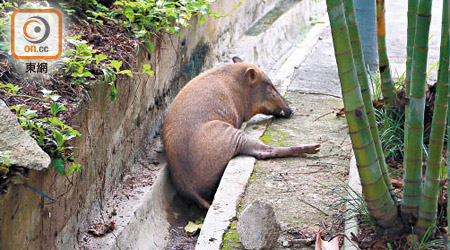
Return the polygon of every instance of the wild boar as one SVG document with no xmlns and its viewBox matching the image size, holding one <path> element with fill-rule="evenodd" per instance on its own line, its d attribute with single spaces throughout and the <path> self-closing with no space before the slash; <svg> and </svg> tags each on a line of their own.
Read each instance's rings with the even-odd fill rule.
<svg viewBox="0 0 450 250">
<path fill-rule="evenodd" d="M 164 122 L 162 137 L 169 167 L 170 177 L 174 186 L 178 193 L 188 199 L 193 201 L 203 208 L 208 209 L 210 205 L 208 201 L 212 198 L 223 173 L 229 161 L 236 155 L 247 155 L 262 159 L 281 157 L 299 156 L 305 153 L 312 154 L 319 152 L 321 144 L 312 144 L 287 147 L 274 147 L 263 144 L 260 140 L 251 138 L 239 129 L 243 123 L 257 114 L 262 114 L 288 118 L 293 114 L 293 110 L 275 88 L 268 76 L 257 66 L 243 62 L 239 57 L 233 57 L 234 63 L 211 69 L 199 75 L 190 81 L 178 94 L 170 106 Z"/>
</svg>

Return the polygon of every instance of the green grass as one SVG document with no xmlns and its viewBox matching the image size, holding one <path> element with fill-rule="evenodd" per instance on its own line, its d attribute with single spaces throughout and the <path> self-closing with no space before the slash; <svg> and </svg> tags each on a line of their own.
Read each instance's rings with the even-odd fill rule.
<svg viewBox="0 0 450 250">
<path fill-rule="evenodd" d="M 358 193 L 354 190 L 347 184 L 341 180 L 342 184 L 335 187 L 332 191 L 333 194 L 337 194 L 340 198 L 334 203 L 332 205 L 334 208 L 342 206 L 346 206 L 345 212 L 346 216 L 345 220 L 349 220 L 354 218 L 354 216 L 348 216 L 348 214 L 355 214 L 358 218 L 359 224 L 364 227 L 369 228 L 376 232 L 376 222 L 370 214 L 364 198 L 361 194 Z"/>
<path fill-rule="evenodd" d="M 387 161 L 394 162 L 401 162 L 403 158 L 404 131 L 404 117 L 403 112 L 394 109 L 391 113 L 387 112 L 383 107 L 379 109 L 375 109 L 375 113 L 377 121 L 377 124 L 382 144 L 385 157 Z"/>
</svg>

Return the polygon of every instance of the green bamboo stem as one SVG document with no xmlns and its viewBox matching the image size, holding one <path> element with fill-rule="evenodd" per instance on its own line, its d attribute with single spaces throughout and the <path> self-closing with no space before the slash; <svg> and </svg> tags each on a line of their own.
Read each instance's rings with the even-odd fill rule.
<svg viewBox="0 0 450 250">
<path fill-rule="evenodd" d="M 420 198 L 422 194 L 422 163 L 423 151 L 422 147 L 423 143 L 425 96 L 426 84 L 426 73 L 428 46 L 429 29 L 431 18 L 431 12 L 432 0 L 420 0 L 418 8 L 418 13 L 416 19 L 416 33 L 414 41 L 414 48 L 411 72 L 411 83 L 409 99 L 409 104 L 406 111 L 409 119 L 405 125 L 408 129 L 407 133 L 406 148 L 405 156 L 406 160 L 404 180 L 404 190 L 403 195 L 402 212 L 417 217 L 419 206 Z"/>
<path fill-rule="evenodd" d="M 384 228 L 390 228 L 400 223 L 396 204 L 392 198 L 384 180 L 380 167 L 367 116 L 359 85 L 351 48 L 350 41 L 343 4 L 341 0 L 327 0 L 328 13 L 330 21 L 334 47 L 343 97 L 346 116 L 353 148 L 358 166 L 358 170 L 360 177 L 364 196 L 369 210 L 372 216 L 379 225 Z"/>
<path fill-rule="evenodd" d="M 419 0 L 408 0 L 408 11 L 407 18 L 408 16 L 407 27 L 407 58 L 406 63 L 405 86 L 405 98 L 409 99 L 410 91 L 411 69 L 412 64 L 413 48 L 416 29 L 416 23 L 417 9 Z M 407 125 L 408 123 L 408 114 L 406 111 L 410 108 L 408 103 L 410 102 L 406 101 L 405 105 L 405 109 L 404 115 L 405 119 L 404 128 L 404 152 L 408 151 L 407 150 L 409 129 Z M 403 160 L 403 165 L 406 167 L 408 163 L 405 156 Z"/>
<path fill-rule="evenodd" d="M 426 232 L 428 228 L 435 225 L 439 192 L 441 160 L 443 148 L 447 116 L 447 108 L 448 102 L 447 98 L 448 94 L 448 69 L 449 65 L 448 34 L 448 0 L 443 0 L 443 6 L 441 40 L 438 79 L 435 98 L 434 109 L 431 128 L 429 151 L 429 155 L 427 160 L 426 175 L 423 192 L 420 204 L 419 213 L 419 217 L 415 228 L 415 232 L 422 236 Z"/>
<path fill-rule="evenodd" d="M 420 0 L 408 0 L 408 9 L 407 18 L 408 16 L 407 25 L 407 57 L 406 64 L 405 87 L 405 95 L 408 99 L 410 90 L 411 70 L 413 53 L 413 49 L 416 29 L 416 23 L 417 9 L 419 1 Z"/>
<path fill-rule="evenodd" d="M 381 81 L 381 86 L 383 97 L 383 101 L 387 110 L 391 109 L 395 107 L 396 101 L 396 95 L 394 86 L 391 74 L 391 70 L 387 53 L 386 43 L 386 39 L 385 34 L 386 34 L 385 23 L 385 0 L 376 0 L 377 14 L 377 38 L 378 46 L 379 66 Z"/>
<path fill-rule="evenodd" d="M 379 163 L 386 185 L 392 193 L 393 188 L 391 182 L 390 177 L 388 172 L 382 147 L 376 123 L 376 119 L 373 106 L 371 93 L 369 87 L 369 80 L 364 60 L 360 36 L 354 6 L 353 0 L 344 0 L 346 20 L 349 31 L 350 38 L 352 49 L 353 59 L 356 65 L 357 74 L 362 96 L 369 122 L 371 134 L 374 141 Z"/>
<path fill-rule="evenodd" d="M 448 141 L 447 142 L 447 225 L 450 225 L 450 195 L 449 191 L 450 177 L 450 165 L 448 159 L 450 159 L 450 149 Z M 448 32 L 449 40 L 447 45 L 450 52 L 450 4 L 448 4 L 447 9 L 448 13 L 448 17 L 447 22 L 449 27 L 448 28 Z M 446 249 L 450 249 L 450 235 L 448 231 L 447 229 L 447 231 L 445 241 Z M 450 128 L 450 114 L 447 114 L 447 138 L 449 138 Z M 450 112 L 450 87 L 447 99 L 448 101 L 447 108 L 447 112 Z M 450 82 L 450 73 L 448 71 L 447 79 L 448 82 Z M 448 70 L 450 71 L 450 66 L 450 64 Z"/>
</svg>

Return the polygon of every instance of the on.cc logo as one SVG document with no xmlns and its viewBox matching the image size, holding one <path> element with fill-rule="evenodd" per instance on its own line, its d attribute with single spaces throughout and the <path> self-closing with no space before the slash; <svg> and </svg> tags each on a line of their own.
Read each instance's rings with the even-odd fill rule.
<svg viewBox="0 0 450 250">
<path fill-rule="evenodd" d="M 62 53 L 62 15 L 57 9 L 18 9 L 12 13 L 11 20 L 11 50 L 14 57 L 18 59 L 57 59 Z"/>
<path fill-rule="evenodd" d="M 26 22 L 23 27 L 23 33 L 26 40 L 34 44 L 36 44 L 44 42 L 49 36 L 50 32 L 50 28 L 49 23 L 43 18 L 38 16 L 34 16 L 29 18 L 28 18 Z M 36 34 L 34 35 L 30 35 L 28 30 L 31 25 L 31 30 Z"/>
</svg>

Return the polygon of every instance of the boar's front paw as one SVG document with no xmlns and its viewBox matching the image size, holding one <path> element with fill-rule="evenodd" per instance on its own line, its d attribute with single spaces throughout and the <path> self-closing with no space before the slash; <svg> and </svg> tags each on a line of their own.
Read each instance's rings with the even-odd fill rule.
<svg viewBox="0 0 450 250">
<path fill-rule="evenodd" d="M 307 145 L 302 145 L 295 147 L 298 149 L 298 153 L 303 154 L 301 153 L 311 154 L 315 154 L 319 152 L 320 150 L 320 144 L 305 144 Z"/>
</svg>

